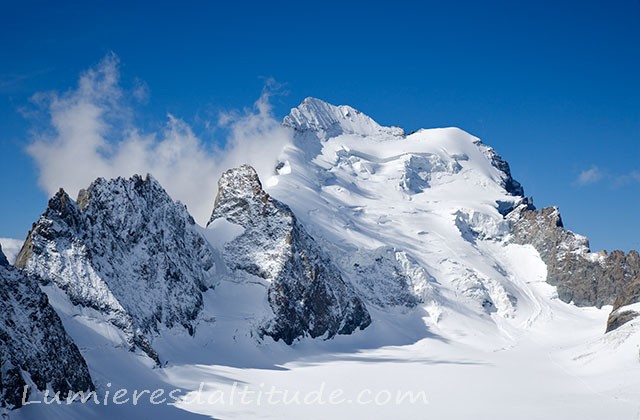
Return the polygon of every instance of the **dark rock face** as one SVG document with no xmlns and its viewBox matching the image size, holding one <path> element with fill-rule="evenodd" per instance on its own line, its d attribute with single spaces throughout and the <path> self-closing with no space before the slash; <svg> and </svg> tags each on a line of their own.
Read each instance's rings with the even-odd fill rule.
<svg viewBox="0 0 640 420">
<path fill-rule="evenodd" d="M 243 227 L 245 232 L 225 246 L 224 259 L 230 269 L 244 271 L 270 281 L 268 299 L 275 316 L 268 324 L 263 326 L 261 333 L 290 344 L 297 338 L 305 336 L 330 338 L 337 334 L 349 334 L 358 329 L 363 329 L 370 324 L 371 319 L 363 303 L 347 283 L 342 278 L 340 272 L 315 241 L 306 232 L 288 207 L 271 197 L 263 190 L 257 174 L 252 167 L 246 165 L 225 172 L 219 182 L 219 191 L 209 224 L 220 218 Z"/>
<path fill-rule="evenodd" d="M 524 190 L 521 184 L 513 178 L 510 169 L 508 162 L 503 159 L 494 149 L 479 142 L 478 143 L 486 147 L 485 154 L 490 160 L 493 166 L 502 172 L 502 185 L 509 194 L 518 197 L 524 197 Z"/>
<path fill-rule="evenodd" d="M 608 319 L 606 331 L 607 332 L 614 330 L 624 324 L 640 316 L 640 308 L 634 309 L 629 308 L 628 305 L 640 302 L 640 277 L 637 277 L 630 282 L 624 289 L 622 293 L 618 296 L 613 305 L 612 311 Z"/>
<path fill-rule="evenodd" d="M 635 299 L 626 288 L 634 278 L 640 275 L 640 255 L 634 250 L 625 255 L 622 251 L 590 253 L 588 239 L 565 229 L 558 209 L 554 207 L 545 208 L 539 211 L 526 201 L 507 216 L 512 229 L 514 242 L 521 244 L 530 244 L 534 246 L 547 266 L 547 282 L 557 287 L 559 298 L 565 302 L 572 302 L 579 306 L 600 306 L 613 304 L 618 298 L 623 302 Z"/>
<path fill-rule="evenodd" d="M 9 266 L 9 263 L 6 257 L 2 251 L 1 246 L 0 247 L 0 266 L 4 267 Z"/>
<path fill-rule="evenodd" d="M 77 204 L 62 189 L 49 202 L 49 206 L 33 227 L 17 259 L 16 265 L 39 278 L 45 284 L 51 282 L 63 290 L 74 304 L 92 308 L 106 315 L 110 322 L 125 332 L 132 347 L 137 346 L 158 362 L 158 357 L 149 344 L 149 337 L 158 331 L 160 326 L 172 327 L 181 326 L 193 333 L 195 326 L 194 321 L 203 304 L 201 292 L 213 286 L 210 272 L 214 265 L 213 254 L 209 245 L 195 229 L 195 223 L 182 204 L 174 202 L 153 178 L 135 176 L 130 179 L 97 180 L 86 190 L 80 192 Z"/>
<path fill-rule="evenodd" d="M 36 280 L 6 264 L 6 258 L 0 249 L 0 407 L 15 408 L 22 406 L 27 373 L 37 389 L 44 392 L 48 386 L 55 392 L 60 392 L 61 398 L 70 392 L 88 391 L 94 388 L 87 366 L 77 347 L 66 333 L 58 315 L 50 305 L 46 295 L 40 289 Z"/>
</svg>

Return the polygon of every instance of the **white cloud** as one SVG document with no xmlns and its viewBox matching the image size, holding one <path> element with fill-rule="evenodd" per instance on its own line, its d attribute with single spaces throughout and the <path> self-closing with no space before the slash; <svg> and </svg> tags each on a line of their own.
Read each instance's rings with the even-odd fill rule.
<svg viewBox="0 0 640 420">
<path fill-rule="evenodd" d="M 593 165 L 588 169 L 581 171 L 576 180 L 576 184 L 581 185 L 579 186 L 584 186 L 596 183 L 601 180 L 604 176 L 604 174 L 597 166 Z"/>
<path fill-rule="evenodd" d="M 150 95 L 144 82 L 138 82 L 132 92 L 125 91 L 120 84 L 119 61 L 115 54 L 108 54 L 98 65 L 82 73 L 76 88 L 62 94 L 52 92 L 34 95 L 34 101 L 46 115 L 45 128 L 37 131 L 28 151 L 35 161 L 39 171 L 39 184 L 50 195 L 62 187 L 73 197 L 98 177 L 108 178 L 150 173 L 162 184 L 173 198 L 184 202 L 199 223 L 204 224 L 208 220 L 217 190 L 217 180 L 224 170 L 245 163 L 253 165 L 264 180 L 273 173 L 279 153 L 292 137 L 292 132 L 284 127 L 273 117 L 269 100 L 270 90 L 266 88 L 254 106 L 241 112 L 232 112 L 221 115 L 220 120 L 230 132 L 224 147 L 212 147 L 196 136 L 188 123 L 169 114 L 165 127 L 158 132 L 146 133 L 136 127 L 133 108 L 129 98 L 143 101 Z"/>
</svg>

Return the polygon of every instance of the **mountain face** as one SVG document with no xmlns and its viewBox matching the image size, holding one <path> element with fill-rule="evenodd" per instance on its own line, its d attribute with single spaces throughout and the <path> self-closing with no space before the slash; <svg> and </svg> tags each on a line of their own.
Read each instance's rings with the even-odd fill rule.
<svg viewBox="0 0 640 420">
<path fill-rule="evenodd" d="M 491 252 L 479 246 L 480 240 L 500 241 L 510 233 L 503 216 L 523 201 L 521 185 L 511 177 L 509 165 L 492 149 L 473 136 L 455 128 L 422 130 L 406 135 L 402 129 L 381 126 L 370 118 L 348 106 L 334 106 L 309 97 L 283 120 L 283 125 L 294 130 L 293 144 L 282 152 L 275 175 L 265 181 L 267 192 L 290 207 L 310 233 L 333 258 L 343 275 L 354 287 L 367 304 L 387 312 L 418 307 L 425 308 L 434 322 L 455 316 L 449 302 L 462 300 L 472 313 L 485 317 L 495 313 L 506 316 L 515 313 L 519 298 L 517 290 L 513 290 L 512 274 L 498 264 Z"/>
<path fill-rule="evenodd" d="M 84 359 L 61 325 L 71 319 L 94 318 L 121 332 L 128 350 L 142 350 L 159 365 L 165 349 L 206 354 L 206 363 L 220 363 L 221 352 L 238 351 L 278 364 L 270 356 L 298 358 L 297 346 L 284 346 L 309 338 L 329 339 L 358 332 L 355 337 L 341 337 L 338 348 L 346 342 L 376 346 L 373 361 L 394 346 L 422 359 L 435 348 L 457 351 L 463 363 L 441 363 L 462 366 L 484 354 L 496 355 L 526 347 L 526 357 L 547 352 L 534 338 L 543 331 L 544 342 L 557 323 L 576 315 L 579 307 L 614 305 L 602 342 L 621 340 L 616 329 L 640 315 L 640 257 L 637 252 L 591 253 L 587 239 L 565 229 L 557 207 L 536 209 L 499 153 L 473 136 L 457 128 L 421 130 L 408 134 L 398 127 L 383 127 L 358 110 L 308 98 L 282 121 L 293 133 L 293 141 L 282 150 L 271 174 L 262 174 L 262 183 L 254 169 L 246 165 L 226 171 L 219 180 L 217 197 L 206 229 L 197 226 L 183 205 L 173 201 L 152 176 L 96 180 L 73 201 L 63 190 L 53 196 L 43 214 L 34 225 L 12 269 L 0 251 L 1 311 L 0 341 L 2 362 L 0 386 L 5 406 L 17 406 L 20 388 L 31 380 L 40 389 L 74 390 L 93 387 Z M 104 372 L 102 349 L 91 356 L 81 347 L 90 368 Z M 304 351 L 332 348 L 309 340 Z M 240 366 L 250 365 L 234 354 L 228 360 Z"/>
<path fill-rule="evenodd" d="M 40 289 L 35 279 L 10 266 L 0 248 L 0 407 L 15 408 L 22 406 L 26 386 L 28 386 L 27 399 L 33 390 L 44 391 L 48 389 L 66 396 L 69 391 L 74 392 L 93 390 L 94 386 L 87 366 L 77 347 L 67 334 L 58 316 L 49 303 L 47 297 Z"/>
<path fill-rule="evenodd" d="M 513 286 L 514 275 L 491 247 L 493 243 L 532 245 L 547 268 L 547 282 L 557 287 L 559 299 L 579 305 L 600 307 L 618 301 L 627 305 L 635 302 L 627 286 L 640 274 L 640 258 L 636 252 L 590 253 L 587 239 L 564 229 L 557 208 L 537 210 L 524 196 L 524 189 L 512 176 L 508 163 L 480 140 L 458 129 L 421 130 L 407 135 L 401 128 L 381 126 L 368 116 L 348 106 L 337 106 L 309 97 L 282 121 L 294 134 L 293 144 L 284 149 L 264 188 L 253 168 L 245 166 L 223 173 L 209 226 L 223 220 L 240 230 L 218 255 L 181 204 L 173 202 L 154 178 L 98 179 L 73 202 L 63 191 L 57 193 L 31 231 L 15 265 L 63 291 L 73 305 L 94 309 L 123 331 L 131 348 L 138 347 L 159 362 L 150 342 L 164 328 L 181 327 L 193 335 L 203 304 L 203 293 L 220 281 L 226 269 L 260 278 L 268 282 L 267 300 L 274 316 L 259 326 L 260 333 L 288 343 L 306 335 L 327 338 L 364 328 L 372 322 L 366 305 L 385 309 L 427 306 L 432 316 L 439 319 L 449 300 L 463 299 L 479 315 L 513 316 L 530 297 Z"/>
<path fill-rule="evenodd" d="M 174 202 L 151 176 L 144 178 L 136 176 L 129 179 L 97 180 L 86 190 L 81 191 L 75 203 L 62 189 L 49 202 L 48 208 L 34 225 L 17 259 L 16 265 L 31 275 L 37 276 L 44 285 L 52 283 L 64 292 L 73 305 L 96 310 L 123 332 L 131 348 L 138 347 L 159 363 L 158 356 L 150 345 L 151 338 L 162 328 L 182 327 L 193 335 L 196 318 L 203 305 L 202 292 L 214 286 L 211 270 L 214 266 L 213 251 L 203 237 L 196 231 L 195 222 L 182 204 Z"/>
<path fill-rule="evenodd" d="M 225 172 L 219 182 L 219 188 L 209 226 L 213 226 L 218 219 L 240 226 L 244 232 L 224 246 L 224 259 L 228 268 L 232 270 L 240 270 L 269 281 L 268 302 L 275 316 L 265 325 L 261 327 L 261 333 L 290 344 L 297 338 L 305 336 L 330 338 L 338 334 L 349 334 L 358 329 L 363 329 L 369 325 L 371 320 L 364 304 L 342 277 L 340 272 L 328 256 L 300 224 L 290 208 L 269 196 L 264 190 L 256 172 L 252 167 L 246 165 Z"/>
<path fill-rule="evenodd" d="M 401 278 L 386 285 L 398 270 L 383 268 L 384 250 L 389 248 L 408 254 L 436 282 L 457 273 L 450 284 L 457 293 L 470 297 L 490 312 L 514 313 L 518 305 L 517 293 L 510 290 L 512 282 L 499 263 L 493 265 L 499 269 L 480 271 L 455 253 L 481 253 L 486 261 L 494 259 L 494 253 L 485 251 L 484 243 L 497 241 L 534 246 L 547 268 L 547 283 L 557 287 L 559 299 L 581 306 L 611 305 L 616 301 L 628 304 L 636 300 L 627 286 L 640 274 L 640 259 L 637 252 L 591 253 L 587 239 L 565 229 L 556 207 L 538 210 L 524 197 L 524 189 L 512 176 L 508 163 L 478 139 L 456 129 L 420 130 L 409 135 L 394 127 L 382 127 L 365 115 L 347 106 L 334 106 L 309 97 L 283 120 L 283 124 L 295 130 L 294 145 L 280 158 L 288 170 L 268 182 L 270 193 L 286 202 L 300 215 L 315 237 L 337 251 L 341 268 L 369 302 L 385 306 L 392 302 L 407 307 L 421 301 L 438 300 L 434 291 L 446 292 L 432 282 L 418 281 L 428 293 L 420 298 L 407 285 L 413 283 Z M 444 242 L 439 238 L 450 238 L 447 218 L 455 223 L 459 234 L 476 249 L 455 246 L 456 238 Z M 290 191 L 317 190 L 320 198 L 291 197 Z M 358 260 L 362 254 L 377 255 L 369 268 L 362 267 Z M 447 248 L 450 254 L 439 259 L 423 258 L 425 252 L 440 253 Z M 443 263 L 451 267 L 438 273 Z M 391 299 L 382 299 L 385 294 L 395 296 Z M 417 231 L 423 238 L 414 238 Z"/>
</svg>

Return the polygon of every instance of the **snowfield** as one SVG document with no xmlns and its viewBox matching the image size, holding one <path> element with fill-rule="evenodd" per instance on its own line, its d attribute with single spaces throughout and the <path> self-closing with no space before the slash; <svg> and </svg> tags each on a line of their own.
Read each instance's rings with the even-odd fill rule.
<svg viewBox="0 0 640 420">
<path fill-rule="evenodd" d="M 266 193 L 288 205 L 309 234 L 325 250 L 366 305 L 372 321 L 368 328 L 328 340 L 303 338 L 289 346 L 255 332 L 273 314 L 266 296 L 270 280 L 226 267 L 221 254 L 246 231 L 238 224 L 219 218 L 207 228 L 198 228 L 214 249 L 216 286 L 202 293 L 204 302 L 192 337 L 183 329 L 162 327 L 152 344 L 165 365 L 159 368 L 142 351 L 128 352 L 127 338 L 100 313 L 73 305 L 54 284 L 45 288 L 51 302 L 86 359 L 100 395 L 120 389 L 150 391 L 135 404 L 31 404 L 10 414 L 11 419 L 161 418 L 290 419 L 413 418 L 432 419 L 627 419 L 640 418 L 640 320 L 633 321 L 605 335 L 605 329 L 611 306 L 584 309 L 558 300 L 556 288 L 546 283 L 547 268 L 533 246 L 510 243 L 510 231 L 501 211 L 522 199 L 507 190 L 508 176 L 496 166 L 493 150 L 468 133 L 456 128 L 422 130 L 406 136 L 398 127 L 382 127 L 355 109 L 308 98 L 283 121 L 296 134 L 282 152 L 271 176 L 262 180 Z M 150 402 L 152 390 L 176 391 L 163 405 Z"/>
</svg>

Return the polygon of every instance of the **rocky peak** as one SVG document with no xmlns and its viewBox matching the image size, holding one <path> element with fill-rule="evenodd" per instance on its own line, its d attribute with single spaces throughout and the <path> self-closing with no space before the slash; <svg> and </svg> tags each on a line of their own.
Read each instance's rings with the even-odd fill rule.
<svg viewBox="0 0 640 420">
<path fill-rule="evenodd" d="M 305 230 L 288 207 L 263 191 L 255 170 L 247 165 L 225 172 L 221 178 L 219 191 L 209 225 L 215 235 L 215 223 L 219 218 L 243 227 L 243 233 L 225 245 L 224 258 L 226 265 L 232 270 L 260 277 L 268 282 L 268 300 L 274 316 L 260 327 L 260 333 L 291 344 L 295 339 L 305 336 L 330 338 L 337 334 L 349 334 L 370 324 L 370 317 L 363 303 L 351 287 L 343 279 L 340 272 L 325 252 Z"/>
<path fill-rule="evenodd" d="M 62 190 L 52 197 L 48 207 L 32 229 L 18 257 L 17 265 L 40 278 L 45 283 L 52 282 L 66 293 L 73 304 L 97 309 L 113 324 L 124 331 L 132 347 L 137 346 L 156 359 L 148 343 L 161 326 L 169 327 L 182 326 L 193 334 L 195 319 L 202 305 L 202 292 L 215 284 L 210 272 L 214 265 L 213 252 L 207 242 L 198 232 L 193 219 L 188 213 L 185 206 L 172 200 L 156 180 L 149 176 L 143 178 L 136 175 L 129 179 L 119 178 L 108 180 L 99 178 L 80 194 L 76 203 Z"/>
<path fill-rule="evenodd" d="M 257 173 L 254 168 L 248 165 L 243 165 L 229 170 L 223 173 L 218 183 L 218 193 L 215 200 L 214 209 L 211 217 L 209 223 L 218 218 L 223 217 L 235 223 L 242 220 L 239 224 L 250 223 L 263 211 L 273 206 L 270 196 L 263 189 Z"/>
<path fill-rule="evenodd" d="M 398 127 L 385 127 L 380 125 L 367 115 L 349 106 L 344 105 L 336 106 L 315 98 L 308 97 L 297 107 L 292 109 L 289 115 L 284 118 L 283 125 L 299 131 L 316 131 L 326 138 L 334 137 L 343 134 L 352 134 L 364 136 L 377 135 L 395 136 L 404 137 L 404 130 Z"/>
</svg>

